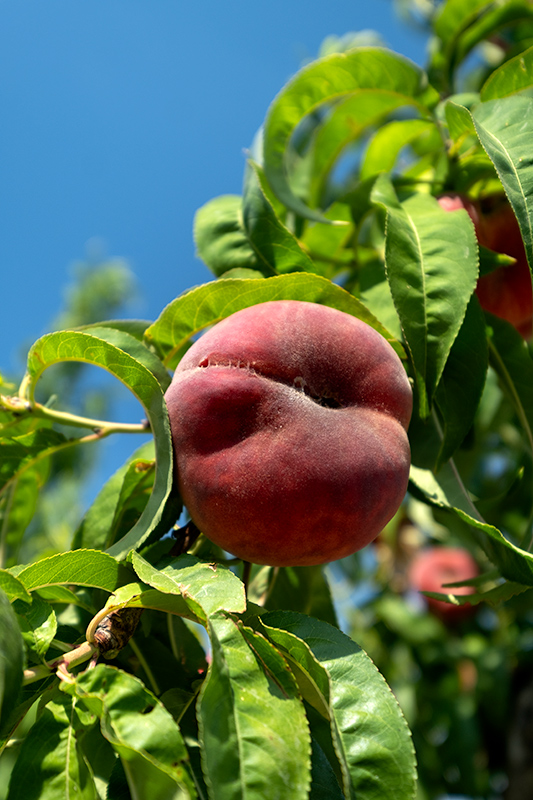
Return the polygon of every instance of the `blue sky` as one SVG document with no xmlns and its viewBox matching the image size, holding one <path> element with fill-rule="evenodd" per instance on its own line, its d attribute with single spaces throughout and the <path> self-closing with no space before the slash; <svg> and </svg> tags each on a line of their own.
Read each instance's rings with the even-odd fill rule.
<svg viewBox="0 0 533 800">
<path fill-rule="evenodd" d="M 172 298 L 191 286 L 212 278 L 194 254 L 192 223 L 195 210 L 214 195 L 240 192 L 245 153 L 264 117 L 270 101 L 306 58 L 315 57 L 324 36 L 369 28 L 380 31 L 388 45 L 423 64 L 425 41 L 396 18 L 391 1 L 319 2 L 312 0 L 271 0 L 267 3 L 169 0 L 91 0 L 0 0 L 0 94 L 2 121 L 0 128 L 0 194 L 2 295 L 0 371 L 11 371 L 22 363 L 18 357 L 22 342 L 33 343 L 59 308 L 73 261 L 83 259 L 89 240 L 100 239 L 108 255 L 126 257 L 139 280 L 140 296 L 134 315 L 153 319 Z"/>
<path fill-rule="evenodd" d="M 377 29 L 389 46 L 423 65 L 425 40 L 398 20 L 391 0 L 354 0 L 347 2 L 308 0 L 272 0 L 268 2 L 159 0 L 0 0 L 0 257 L 2 293 L 0 374 L 21 374 L 25 349 L 43 333 L 61 306 L 65 287 L 71 279 L 72 264 L 83 259 L 91 242 L 99 241 L 107 255 L 127 258 L 139 283 L 139 300 L 129 315 L 155 320 L 166 304 L 183 291 L 213 278 L 195 254 L 191 230 L 195 211 L 211 198 L 224 193 L 240 193 L 245 156 L 274 96 L 307 59 L 315 57 L 325 36 L 367 29 Z M 102 443 L 101 462 L 105 465 L 86 492 L 91 496 L 137 444 L 115 436 Z M 124 388 L 119 416 L 139 420 L 139 408 Z"/>
</svg>

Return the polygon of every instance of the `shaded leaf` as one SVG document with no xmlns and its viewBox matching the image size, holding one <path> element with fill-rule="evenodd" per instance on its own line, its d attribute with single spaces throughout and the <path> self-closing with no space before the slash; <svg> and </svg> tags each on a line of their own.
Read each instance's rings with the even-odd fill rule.
<svg viewBox="0 0 533 800">
<path fill-rule="evenodd" d="M 57 630 L 57 621 L 55 613 L 50 605 L 37 594 L 33 594 L 31 605 L 15 600 L 15 609 L 18 615 L 26 624 L 21 626 L 26 642 L 36 654 L 37 658 L 42 659 L 48 650 Z"/>
<path fill-rule="evenodd" d="M 7 800 L 67 800 L 73 796 L 83 800 L 97 800 L 98 794 L 88 766 L 79 751 L 79 739 L 97 720 L 78 710 L 70 697 L 55 696 L 55 702 L 49 702 L 25 738 L 11 776 Z"/>
<path fill-rule="evenodd" d="M 194 220 L 194 238 L 199 256 L 217 277 L 230 270 L 238 268 L 260 269 L 257 257 L 249 241 L 245 231 L 242 216 L 242 197 L 237 195 L 223 195 L 209 201 L 197 211 Z"/>
<path fill-rule="evenodd" d="M 517 546 L 507 539 L 500 530 L 482 520 L 471 500 L 458 483 L 456 475 L 449 465 L 445 465 L 436 476 L 431 470 L 419 468 L 412 464 L 410 474 L 410 486 L 420 498 L 429 504 L 452 512 L 471 529 L 474 537 L 489 559 L 499 570 L 502 576 L 512 583 L 518 583 L 529 587 L 533 586 L 533 555 Z"/>
<path fill-rule="evenodd" d="M 296 237 L 285 227 L 277 216 L 265 193 L 261 182 L 262 174 L 261 168 L 252 162 L 248 162 L 245 173 L 242 210 L 243 222 L 248 238 L 256 256 L 257 266 L 265 276 L 300 271 L 315 273 L 319 271 L 313 262 L 301 247 Z"/>
<path fill-rule="evenodd" d="M 452 347 L 436 392 L 435 399 L 443 420 L 443 440 L 437 464 L 437 468 L 452 456 L 455 450 L 460 446 L 471 427 L 483 392 L 488 364 L 488 350 L 483 313 L 476 298 L 472 297 L 467 308 L 465 318 Z"/>
<path fill-rule="evenodd" d="M 23 643 L 16 616 L 9 602 L 7 595 L 0 588 L 0 628 L 1 632 L 0 639 L 0 729 L 4 726 L 16 704 L 23 677 Z"/>
</svg>

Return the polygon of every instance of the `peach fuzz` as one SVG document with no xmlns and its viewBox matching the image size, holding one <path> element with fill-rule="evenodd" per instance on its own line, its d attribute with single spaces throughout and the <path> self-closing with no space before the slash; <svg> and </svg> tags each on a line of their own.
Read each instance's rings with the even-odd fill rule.
<svg viewBox="0 0 533 800">
<path fill-rule="evenodd" d="M 307 301 L 271 301 L 239 311 L 211 328 L 190 348 L 178 366 L 166 396 L 172 431 L 178 489 L 194 523 L 209 539 L 237 557 L 260 564 L 297 566 L 325 563 L 352 554 L 373 540 L 399 508 L 407 487 L 411 459 L 406 431 L 412 410 L 412 393 L 403 365 L 387 341 L 369 325 L 343 312 Z"/>
</svg>

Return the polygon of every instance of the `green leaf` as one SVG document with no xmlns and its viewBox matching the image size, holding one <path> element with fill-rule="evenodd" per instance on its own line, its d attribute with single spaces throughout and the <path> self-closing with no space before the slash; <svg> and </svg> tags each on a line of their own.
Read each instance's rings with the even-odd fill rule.
<svg viewBox="0 0 533 800">
<path fill-rule="evenodd" d="M 533 555 L 523 550 L 505 538 L 501 531 L 482 520 L 469 497 L 464 493 L 464 489 L 458 485 L 456 475 L 449 465 L 445 465 L 436 476 L 431 470 L 419 468 L 412 464 L 410 474 L 410 486 L 429 504 L 452 512 L 471 529 L 477 541 L 493 564 L 497 566 L 502 576 L 512 583 L 519 583 L 525 586 L 533 586 Z"/>
<path fill-rule="evenodd" d="M 245 232 L 242 216 L 242 197 L 235 195 L 223 195 L 209 201 L 197 211 L 194 220 L 194 238 L 199 256 L 217 277 L 230 270 L 238 268 L 259 269 L 259 262 Z"/>
<path fill-rule="evenodd" d="M 313 262 L 301 247 L 296 237 L 285 227 L 277 216 L 263 189 L 262 182 L 263 177 L 261 168 L 252 162 L 248 162 L 245 173 L 242 211 L 243 221 L 246 233 L 257 259 L 257 266 L 265 276 L 301 271 L 315 273 L 319 271 Z"/>
<path fill-rule="evenodd" d="M 72 548 L 105 549 L 120 537 L 127 503 L 139 487 L 144 488 L 144 480 L 148 471 L 153 484 L 153 470 L 155 463 L 154 445 L 152 440 L 144 444 L 134 452 L 124 465 L 117 470 L 102 488 L 86 514 L 74 536 Z"/>
<path fill-rule="evenodd" d="M 248 599 L 252 602 L 259 603 L 269 610 L 275 610 L 287 608 L 324 620 L 333 625 L 338 625 L 329 585 L 325 577 L 323 566 L 301 567 L 287 567 L 275 568 L 267 566 L 260 568 L 250 585 L 248 591 Z"/>
<path fill-rule="evenodd" d="M 513 597 L 532 589 L 532 587 L 509 581 L 503 581 L 502 583 L 485 591 L 468 594 L 453 594 L 453 587 L 448 594 L 436 592 L 423 592 L 423 594 L 435 599 L 451 603 L 454 605 L 477 605 L 483 602 L 487 602 L 491 606 L 496 608 L 499 607 Z"/>
<path fill-rule="evenodd" d="M 55 701 L 48 704 L 25 738 L 11 776 L 7 800 L 67 800 L 74 797 L 84 800 L 98 800 L 98 794 L 89 769 L 79 750 L 79 741 L 96 720 L 78 709 L 70 697 L 56 696 Z"/>
<path fill-rule="evenodd" d="M 443 419 L 443 441 L 437 464 L 437 469 L 452 456 L 456 449 L 460 446 L 471 427 L 483 392 L 488 364 L 488 348 L 485 330 L 485 322 L 483 313 L 476 298 L 471 297 L 463 323 L 453 344 L 435 395 L 436 402 Z"/>
<path fill-rule="evenodd" d="M 1 632 L 0 641 L 0 729 L 4 726 L 9 716 L 15 707 L 23 675 L 23 642 L 16 616 L 5 593 L 0 588 L 0 628 Z"/>
<path fill-rule="evenodd" d="M 325 225 L 320 223 L 312 223 L 307 225 L 301 236 L 301 240 L 314 263 L 316 273 L 332 279 L 340 272 L 350 267 L 354 259 L 353 244 L 353 238 L 354 232 L 350 207 L 346 203 L 337 202 L 332 204 L 325 213 L 326 218 L 333 220 L 343 220 L 350 224 L 346 226 Z"/>
<path fill-rule="evenodd" d="M 0 570 L 0 588 L 7 596 L 10 601 L 18 599 L 30 604 L 32 600 L 31 595 L 20 580 L 7 570 Z"/>
<path fill-rule="evenodd" d="M 73 548 L 109 548 L 132 528 L 140 518 L 149 500 L 157 473 L 153 441 L 149 441 L 136 450 L 124 465 L 106 483 L 89 509 L 74 536 Z M 159 523 L 151 535 L 152 539 L 159 531 L 166 532 L 180 515 L 182 507 L 181 500 L 177 492 L 173 492 L 167 501 Z"/>
<path fill-rule="evenodd" d="M 379 127 L 370 142 L 362 163 L 359 178 L 363 181 L 381 172 L 391 172 L 395 164 L 401 149 L 423 135 L 429 135 L 435 131 L 435 124 L 431 121 L 420 119 L 400 120 L 393 121 Z"/>
<path fill-rule="evenodd" d="M 478 257 L 477 242 L 473 225 L 465 211 L 450 213 L 443 210 L 434 198 L 427 195 L 414 195 L 399 206 L 389 204 L 387 209 L 386 246 L 385 256 L 388 281 L 412 360 L 420 396 L 420 412 L 423 419 L 428 415 L 436 388 L 440 380 L 452 346 L 463 322 L 467 306 L 476 284 L 478 275 Z"/>
<path fill-rule="evenodd" d="M 26 470 L 30 468 L 38 460 L 44 458 L 47 454 L 52 453 L 63 445 L 67 440 L 64 435 L 47 427 L 42 427 L 27 433 L 11 438 L 0 438 L 0 445 L 2 452 L 2 459 L 0 463 L 0 490 L 4 489 Z"/>
<path fill-rule="evenodd" d="M 233 620 L 218 614 L 209 619 L 209 629 L 212 645 L 212 662 L 200 694 L 198 712 L 203 769 L 211 800 L 242 797 L 303 799 L 308 797 L 310 782 L 310 738 L 303 705 L 299 697 L 295 680 L 278 650 L 263 637 Z"/>
<path fill-rule="evenodd" d="M 246 600 L 243 582 L 226 567 L 220 564 L 203 562 L 193 556 L 185 554 L 175 559 L 159 571 L 137 553 L 132 552 L 131 557 L 132 564 L 138 576 L 143 582 L 164 593 L 179 594 L 191 599 L 201 607 L 207 617 L 220 610 L 242 613 L 246 607 Z"/>
<path fill-rule="evenodd" d="M 339 630 L 323 622 L 292 612 L 271 612 L 262 616 L 261 621 L 271 639 L 299 665 L 308 679 L 309 684 L 327 704 L 331 721 L 333 740 L 346 783 L 343 790 L 347 797 L 380 800 L 411 800 L 415 795 L 416 765 L 414 751 L 408 727 L 395 698 L 379 672 L 361 648 Z"/>
<path fill-rule="evenodd" d="M 107 320 L 80 326 L 79 330 L 90 332 L 92 328 L 103 328 L 108 329 L 110 328 L 127 333 L 142 342 L 146 328 L 151 324 L 151 320 L 129 319 L 123 319 L 121 320 Z"/>
<path fill-rule="evenodd" d="M 327 179 L 344 148 L 358 139 L 369 126 L 378 124 L 389 113 L 413 101 L 397 91 L 373 90 L 363 89 L 336 104 L 330 115 L 317 130 L 313 145 L 313 160 L 309 193 L 310 199 L 309 205 L 319 205 L 323 199 Z M 424 122 L 423 125 L 435 127 L 432 123 Z M 378 170 L 388 171 L 389 167 L 385 166 Z M 387 126 L 381 126 L 379 130 L 384 130 Z M 369 173 L 363 177 L 368 177 L 373 173 Z M 363 180 L 362 172 L 359 179 Z M 382 155 L 388 151 L 382 150 Z"/>
<path fill-rule="evenodd" d="M 508 323 L 492 315 L 486 314 L 490 327 L 490 333 L 488 341 L 490 362 L 500 379 L 501 385 L 508 395 L 518 415 L 523 433 L 529 444 L 530 449 L 533 453 L 533 361 L 530 355 L 526 344 L 519 333 Z"/>
<path fill-rule="evenodd" d="M 118 558 L 123 558 L 132 548 L 137 547 L 156 531 L 161 520 L 172 488 L 173 456 L 168 415 L 162 390 L 154 375 L 142 364 L 127 353 L 108 342 L 87 333 L 67 331 L 61 331 L 44 336 L 33 345 L 28 354 L 28 373 L 30 377 L 30 395 L 32 400 L 36 382 L 46 368 L 61 361 L 79 361 L 102 367 L 123 382 L 139 400 L 145 409 L 155 439 L 157 470 L 153 491 L 141 517 L 128 534 L 110 548 L 110 552 Z"/>
<path fill-rule="evenodd" d="M 533 99 L 517 95 L 480 104 L 473 112 L 473 118 L 478 137 L 494 165 L 518 220 L 529 264 L 533 265 L 533 164 L 530 154 L 530 144 L 533 133 Z"/>
<path fill-rule="evenodd" d="M 19 549 L 25 532 L 29 525 L 35 513 L 40 490 L 48 477 L 50 465 L 50 459 L 41 459 L 31 467 L 25 469 L 10 485 L 6 491 L 6 503 L 0 511 L 0 524 L 4 526 L 6 549 L 5 565 L 10 566 L 19 561 L 18 556 Z"/>
<path fill-rule="evenodd" d="M 44 658 L 57 631 L 57 621 L 55 612 L 50 605 L 37 594 L 33 594 L 31 606 L 21 601 L 15 601 L 14 607 L 18 615 L 26 624 L 21 626 L 26 642 L 40 660 Z"/>
<path fill-rule="evenodd" d="M 483 102 L 508 96 L 524 90 L 533 86 L 533 47 L 530 48 L 510 59 L 498 68 L 492 72 L 481 89 L 480 95 Z"/>
<path fill-rule="evenodd" d="M 207 618 L 201 606 L 190 596 L 186 593 L 182 594 L 176 593 L 172 594 L 159 591 L 139 582 L 132 582 L 117 589 L 109 598 L 104 607 L 92 621 L 87 633 L 88 640 L 92 641 L 96 627 L 100 620 L 112 611 L 127 607 L 133 608 L 152 609 L 183 617 L 205 626 Z"/>
<path fill-rule="evenodd" d="M 124 330 L 120 330 L 115 327 L 108 327 L 104 324 L 91 326 L 85 330 L 92 335 L 104 340 L 127 353 L 149 370 L 157 380 L 163 392 L 170 386 L 171 377 L 160 360 L 143 342 L 144 331 L 151 324 L 142 322 L 143 328 L 135 331 L 141 339 Z"/>
<path fill-rule="evenodd" d="M 205 328 L 241 309 L 263 302 L 288 299 L 314 302 L 333 307 L 357 317 L 373 327 L 386 338 L 400 355 L 403 351 L 401 346 L 357 299 L 343 289 L 320 276 L 300 273 L 263 279 L 237 280 L 229 279 L 206 284 L 181 295 L 166 307 L 158 319 L 146 332 L 147 340 L 153 344 L 161 354 L 165 363 L 174 366 L 188 346 L 190 338 Z"/>
<path fill-rule="evenodd" d="M 311 776 L 312 782 L 309 796 L 309 800 L 345 800 L 345 796 L 340 787 L 332 767 L 323 750 L 315 739 L 312 736 L 312 755 Z"/>
<path fill-rule="evenodd" d="M 97 550 L 77 550 L 54 555 L 22 568 L 17 574 L 18 579 L 28 591 L 58 584 L 71 584 L 79 586 L 88 586 L 100 588 L 111 593 L 128 579 L 129 572 L 112 557 L 107 554 Z"/>
<path fill-rule="evenodd" d="M 266 177 L 274 192 L 286 206 L 301 216 L 324 222 L 323 215 L 310 209 L 292 192 L 286 166 L 286 154 L 294 131 L 305 116 L 325 103 L 337 102 L 364 91 L 380 94 L 400 95 L 406 103 L 415 103 L 422 109 L 430 108 L 438 102 L 438 94 L 428 85 L 426 75 L 410 61 L 385 49 L 375 48 L 358 48 L 347 53 L 334 54 L 318 60 L 303 68 L 284 88 L 271 105 L 265 122 L 264 137 L 264 167 Z"/>
<path fill-rule="evenodd" d="M 189 771 L 188 754 L 179 728 L 163 705 L 137 678 L 107 665 L 99 665 L 94 669 L 85 671 L 78 676 L 75 683 L 65 689 L 73 693 L 90 712 L 100 719 L 102 733 L 120 757 L 132 792 L 134 797 L 148 797 L 152 800 L 166 800 L 170 798 L 196 798 L 196 793 Z"/>
</svg>

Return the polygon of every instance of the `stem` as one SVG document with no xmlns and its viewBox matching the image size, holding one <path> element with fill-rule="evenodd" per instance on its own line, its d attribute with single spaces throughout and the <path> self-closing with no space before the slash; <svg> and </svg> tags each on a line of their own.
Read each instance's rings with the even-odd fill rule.
<svg viewBox="0 0 533 800">
<path fill-rule="evenodd" d="M 60 657 L 33 668 L 28 669 L 24 671 L 23 682 L 23 686 L 42 679 L 48 676 L 52 670 L 60 669 L 66 671 L 88 660 L 97 652 L 97 648 L 93 645 L 86 641 L 78 647 Z"/>
<path fill-rule="evenodd" d="M 134 423 L 117 423 L 109 421 L 97 420 L 76 415 L 65 412 L 56 411 L 38 403 L 34 403 L 31 407 L 31 412 L 34 416 L 50 420 L 63 425 L 77 427 L 89 428 L 102 434 L 107 435 L 111 433 L 146 433 L 150 430 L 148 422 Z"/>
<path fill-rule="evenodd" d="M 160 696 L 160 688 L 154 675 L 140 648 L 139 648 L 133 638 L 129 640 L 129 645 L 139 660 L 139 661 L 147 676 L 153 691 L 156 696 Z"/>
</svg>

